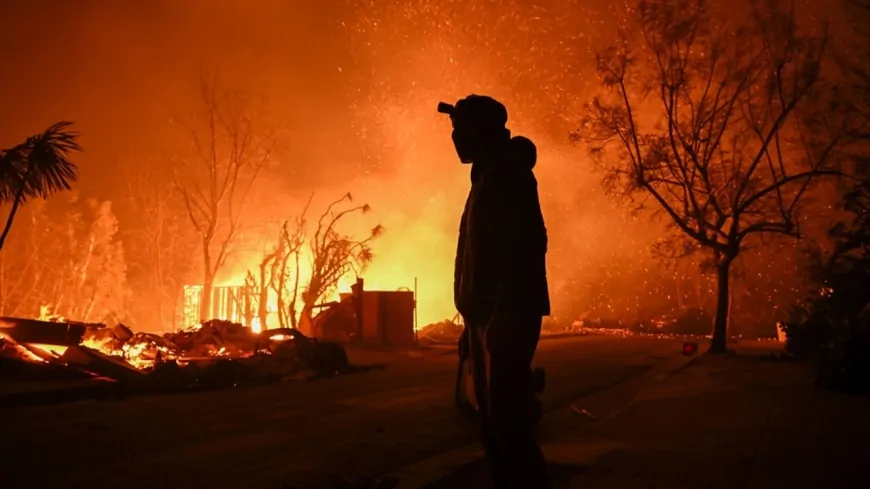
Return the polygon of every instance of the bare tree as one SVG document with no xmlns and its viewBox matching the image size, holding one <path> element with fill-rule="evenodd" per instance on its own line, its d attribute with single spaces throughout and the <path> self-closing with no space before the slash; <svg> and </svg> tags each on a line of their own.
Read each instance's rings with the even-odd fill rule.
<svg viewBox="0 0 870 489">
<path fill-rule="evenodd" d="M 51 303 L 55 304 L 68 293 L 67 287 L 72 285 L 71 266 L 78 261 L 82 233 L 85 227 L 74 192 L 64 203 L 66 208 L 64 222 L 54 222 L 49 216 L 48 201 L 38 199 L 28 206 L 27 233 L 21 235 L 27 239 L 12 239 L 0 255 L 2 259 L 2 301 L 5 315 L 35 317 L 40 313 L 41 306 Z"/>
<path fill-rule="evenodd" d="M 184 280 L 194 270 L 190 258 L 196 252 L 197 244 L 196 236 L 190 225 L 185 206 L 180 194 L 174 191 L 172 176 L 165 176 L 156 165 L 136 161 L 128 176 L 128 205 L 137 217 L 136 223 L 130 226 L 127 234 L 131 253 L 128 262 L 132 274 L 141 277 L 138 287 L 140 291 L 136 295 L 140 306 L 139 317 L 141 326 L 148 323 L 165 331 L 173 331 L 179 328 L 177 311 Z"/>
<path fill-rule="evenodd" d="M 260 329 L 267 329 L 268 304 L 271 276 L 272 263 L 274 262 L 276 255 L 274 251 L 265 253 L 258 267 L 258 274 L 255 276 L 250 270 L 246 273 L 245 284 L 247 289 L 256 293 L 256 316 Z"/>
<path fill-rule="evenodd" d="M 278 243 L 275 253 L 275 259 L 272 263 L 270 286 L 276 296 L 276 305 L 278 314 L 279 326 L 297 328 L 298 324 L 297 306 L 298 302 L 301 273 L 300 266 L 300 254 L 305 243 L 305 217 L 308 207 L 307 205 L 302 214 L 294 220 L 292 229 L 289 221 L 284 221 L 279 234 Z"/>
<path fill-rule="evenodd" d="M 30 207 L 29 240 L 11 240 L 9 251 L 16 263 L 3 263 L 4 267 L 11 266 L 4 274 L 2 295 L 6 314 L 35 317 L 44 309 L 71 319 L 83 321 L 118 321 L 127 317 L 127 307 L 130 293 L 127 284 L 127 270 L 123 247 L 117 235 L 118 223 L 110 202 L 80 201 L 74 196 L 64 201 L 58 211 L 62 210 L 63 219 L 52 219 L 45 201 L 37 201 Z"/>
<path fill-rule="evenodd" d="M 11 207 L 0 238 L 0 251 L 3 248 L 20 205 L 30 198 L 37 197 L 46 198 L 55 192 L 71 189 L 71 184 L 78 177 L 78 167 L 69 159 L 70 153 L 82 151 L 77 141 L 79 134 L 71 130 L 72 122 L 61 122 L 53 125 L 45 131 L 8 150 L 0 149 L 0 203 L 11 203 Z"/>
<path fill-rule="evenodd" d="M 238 230 L 243 208 L 253 184 L 268 161 L 275 143 L 274 131 L 262 128 L 249 98 L 238 92 L 221 89 L 215 75 L 204 75 L 201 80 L 202 130 L 191 126 L 188 131 L 194 152 L 194 157 L 181 159 L 176 168 L 176 187 L 183 200 L 188 218 L 199 237 L 202 260 L 203 285 L 200 303 L 200 320 L 210 319 L 212 292 L 216 275 L 225 264 Z"/>
<path fill-rule="evenodd" d="M 371 261 L 373 257 L 371 243 L 384 233 L 384 228 L 380 225 L 375 226 L 366 236 L 361 239 L 342 233 L 339 229 L 342 220 L 350 215 L 367 213 L 371 210 L 369 204 L 352 205 L 353 199 L 351 194 L 347 193 L 341 198 L 332 202 L 318 219 L 315 228 L 308 241 L 311 274 L 307 285 L 302 293 L 302 308 L 299 315 L 300 329 L 314 336 L 312 318 L 314 309 L 325 295 L 337 287 L 341 278 L 350 273 L 359 274 Z"/>
<path fill-rule="evenodd" d="M 821 177 L 840 174 L 832 167 L 841 140 L 837 127 L 817 115 L 818 100 L 825 100 L 821 72 L 827 39 L 824 33 L 816 37 L 799 32 L 793 10 L 782 10 L 775 1 L 750 3 L 751 16 L 738 24 L 712 18 L 704 0 L 642 0 L 637 7 L 637 36 L 622 33 L 622 43 L 598 54 L 597 68 L 605 94 L 587 104 L 585 116 L 575 138 L 585 142 L 592 156 L 605 166 L 605 188 L 642 206 L 650 200 L 668 217 L 679 237 L 708 254 L 716 270 L 718 287 L 711 353 L 726 350 L 731 266 L 751 236 L 767 234 L 799 236 L 802 206 L 812 185 Z"/>
<path fill-rule="evenodd" d="M 128 316 L 128 303 L 130 292 L 127 282 L 127 268 L 123 246 L 118 237 L 119 222 L 112 209 L 111 201 L 100 202 L 90 201 L 92 219 L 86 235 L 80 241 L 79 254 L 71 264 L 71 272 L 72 283 L 67 284 L 70 292 L 65 303 L 59 303 L 53 308 L 67 317 L 87 321 L 93 321 L 110 323 L 122 321 Z"/>
<path fill-rule="evenodd" d="M 304 214 L 300 217 L 294 220 L 295 226 L 291 229 L 289 220 L 283 222 L 280 228 L 273 248 L 265 252 L 258 266 L 256 275 L 248 270 L 246 282 L 250 289 L 256 291 L 257 297 L 257 315 L 261 328 L 267 329 L 268 306 L 270 298 L 270 293 L 274 293 L 276 307 L 278 315 L 279 327 L 297 327 L 296 307 L 299 285 L 299 254 L 304 243 Z"/>
<path fill-rule="evenodd" d="M 30 206 L 30 218 L 29 241 L 25 246 L 29 259 L 26 268 L 18 272 L 19 286 L 23 278 L 23 287 L 18 287 L 19 294 L 16 298 L 18 313 L 31 317 L 41 311 L 42 306 L 52 304 L 56 307 L 70 292 L 72 277 L 71 270 L 72 264 L 79 261 L 81 237 L 86 227 L 77 195 L 73 192 L 64 203 L 67 208 L 63 222 L 56 222 L 50 218 L 48 201 L 36 201 Z"/>
<path fill-rule="evenodd" d="M 870 69 L 867 65 L 866 59 L 870 54 L 870 38 L 870 0 L 847 0 L 847 14 L 853 21 L 852 30 L 847 32 L 841 55 L 838 60 L 846 79 L 845 101 L 848 105 L 849 113 L 853 116 L 850 120 L 850 135 L 857 143 L 852 156 L 858 167 L 857 171 L 866 179 L 870 173 L 870 159 L 867 155 L 870 151 Z"/>
<path fill-rule="evenodd" d="M 26 228 L 19 239 L 10 239 L 0 254 L 0 316 L 32 316 L 38 311 L 39 299 L 35 297 L 39 287 L 34 281 L 34 275 L 38 274 L 41 268 L 40 259 L 48 249 L 57 247 L 57 243 L 40 243 L 41 239 L 50 235 L 41 233 L 47 220 L 45 217 L 46 201 L 38 200 L 28 206 L 24 224 Z M 56 235 L 53 240 L 59 241 Z"/>
<path fill-rule="evenodd" d="M 312 319 L 313 313 L 325 296 L 337 288 L 341 279 L 351 273 L 360 273 L 373 257 L 370 243 L 384 232 L 383 226 L 377 225 L 362 238 L 355 237 L 340 231 L 341 222 L 349 215 L 367 213 L 371 208 L 367 205 L 352 206 L 352 197 L 350 193 L 331 203 L 319 217 L 313 230 L 308 229 L 307 217 L 313 194 L 300 215 L 282 223 L 275 246 L 265 253 L 256 278 L 249 272 L 249 282 L 260 285 L 261 309 L 267 297 L 262 288 L 265 283 L 275 295 L 279 326 L 298 328 L 307 334 L 314 335 Z M 300 261 L 306 258 L 302 255 L 307 255 L 309 270 L 303 271 Z M 265 310 L 260 309 L 261 324 L 265 324 Z M 302 276 L 307 271 L 308 277 Z"/>
</svg>

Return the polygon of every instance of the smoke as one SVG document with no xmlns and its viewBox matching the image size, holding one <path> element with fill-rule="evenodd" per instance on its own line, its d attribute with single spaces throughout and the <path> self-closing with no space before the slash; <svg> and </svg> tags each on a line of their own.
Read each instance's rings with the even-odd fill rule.
<svg viewBox="0 0 870 489">
<path fill-rule="evenodd" d="M 419 317 L 421 325 L 452 316 L 452 270 L 458 220 L 468 188 L 468 168 L 459 164 L 449 141 L 449 122 L 435 111 L 436 104 L 479 92 L 493 96 L 507 104 L 512 132 L 534 139 L 540 151 L 536 172 L 550 238 L 549 271 L 555 316 L 570 320 L 593 308 L 621 314 L 639 309 L 646 301 L 661 302 L 645 282 L 659 267 L 649 252 L 663 225 L 648 217 L 636 218 L 602 192 L 596 166 L 567 139 L 598 84 L 592 69 L 594 50 L 614 40 L 616 27 L 624 24 L 626 5 L 602 0 L 417 0 L 189 1 L 157 0 L 54 2 L 32 0 L 2 3 L 0 17 L 6 21 L 0 35 L 0 57 L 17 75 L 3 77 L 1 93 L 0 148 L 61 119 L 74 119 L 85 136 L 80 192 L 103 199 L 121 200 L 126 184 L 119 160 L 133 158 L 154 162 L 167 172 L 180 135 L 172 121 L 184 117 L 196 103 L 196 78 L 201 69 L 219 70 L 223 84 L 265 96 L 273 119 L 281 124 L 282 143 L 269 174 L 259 183 L 248 207 L 242 238 L 220 280 L 237 281 L 257 263 L 281 221 L 297 214 L 313 192 L 312 214 L 320 214 L 327 203 L 350 191 L 358 203 L 369 203 L 373 212 L 348 224 L 346 232 L 364 231 L 379 223 L 387 232 L 374 243 L 375 260 L 364 274 L 367 285 L 385 289 L 419 286 Z M 119 207 L 122 227 L 136 218 Z"/>
</svg>

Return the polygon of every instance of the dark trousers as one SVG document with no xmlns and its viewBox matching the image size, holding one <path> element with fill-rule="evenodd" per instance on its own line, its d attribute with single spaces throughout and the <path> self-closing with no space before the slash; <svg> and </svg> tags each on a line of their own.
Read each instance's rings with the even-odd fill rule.
<svg viewBox="0 0 870 489">
<path fill-rule="evenodd" d="M 470 353 L 473 363 L 475 392 L 480 408 L 482 424 L 482 439 L 495 489 L 547 489 L 551 487 L 546 472 L 546 464 L 540 447 L 534 434 L 535 414 L 535 402 L 531 365 L 540 335 L 542 319 L 540 315 L 511 314 L 499 319 L 499 324 L 490 324 L 485 334 L 483 325 L 469 324 Z"/>
</svg>

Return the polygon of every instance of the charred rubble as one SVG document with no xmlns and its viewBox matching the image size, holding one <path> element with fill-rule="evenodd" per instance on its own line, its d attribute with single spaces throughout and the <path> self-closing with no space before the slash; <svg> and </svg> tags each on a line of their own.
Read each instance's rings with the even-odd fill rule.
<svg viewBox="0 0 870 489">
<path fill-rule="evenodd" d="M 150 392 L 172 392 L 255 384 L 300 379 L 309 379 L 360 371 L 367 368 L 350 365 L 345 349 L 341 344 L 311 338 L 292 328 L 270 329 L 258 334 L 243 325 L 223 320 L 211 320 L 190 328 L 167 334 L 135 333 L 123 325 L 112 326 L 69 322 L 53 322 L 16 318 L 0 318 L 0 378 L 23 382 L 48 381 L 89 381 L 123 387 L 123 393 Z"/>
</svg>

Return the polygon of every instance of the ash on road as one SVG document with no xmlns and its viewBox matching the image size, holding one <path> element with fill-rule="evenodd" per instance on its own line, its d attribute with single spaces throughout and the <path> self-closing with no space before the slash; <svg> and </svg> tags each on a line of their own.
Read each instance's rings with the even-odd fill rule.
<svg viewBox="0 0 870 489">
<path fill-rule="evenodd" d="M 389 472 L 418 460 L 475 441 L 478 427 L 453 408 L 453 393 L 457 360 L 455 351 L 430 350 L 420 354 L 380 354 L 387 364 L 386 370 L 303 383 L 292 383 L 204 393 L 14 409 L 0 412 L 0 458 L 3 462 L 2 486 L 6 488 L 58 488 L 85 487 L 91 489 L 213 488 L 278 489 L 290 483 L 316 484 L 331 474 L 368 475 Z M 544 401 L 549 407 L 561 405 L 640 373 L 680 352 L 677 342 L 637 338 L 583 337 L 541 341 L 536 363 L 548 369 L 548 383 Z M 371 360 L 372 353 L 351 351 L 351 361 Z"/>
</svg>

